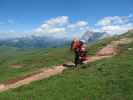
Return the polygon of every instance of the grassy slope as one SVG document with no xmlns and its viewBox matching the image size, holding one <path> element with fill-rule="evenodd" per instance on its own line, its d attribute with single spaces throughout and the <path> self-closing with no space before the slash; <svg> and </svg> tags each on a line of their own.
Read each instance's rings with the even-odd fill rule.
<svg viewBox="0 0 133 100">
<path fill-rule="evenodd" d="M 65 62 L 72 61 L 74 55 L 69 50 L 69 48 L 61 48 L 43 49 L 36 49 L 24 50 L 16 48 L 10 47 L 0 47 L 0 72 L 2 77 L 0 78 L 0 82 L 6 81 L 6 80 L 27 74 L 37 69 L 45 67 L 50 67 L 59 64 L 63 64 Z M 87 51 L 89 51 L 88 53 L 89 55 L 93 55 L 100 49 L 110 42 L 113 38 L 107 38 L 109 39 L 105 39 L 94 44 L 90 44 Z M 18 69 L 14 68 L 11 66 L 16 64 L 21 66 L 22 65 L 23 67 Z"/>
<path fill-rule="evenodd" d="M 35 82 L 29 85 L 23 86 L 0 94 L 0 100 L 133 100 L 133 83 L 133 62 L 132 64 L 133 58 L 133 52 L 132 50 L 128 50 L 128 48 L 133 48 L 133 43 L 131 43 L 131 44 L 119 47 L 121 48 L 121 53 L 113 58 L 109 58 L 104 60 L 97 61 L 93 63 L 86 65 L 82 65 L 80 69 L 71 70 L 71 69 L 66 70 L 63 74 L 56 76 L 43 80 Z M 94 47 L 95 49 L 89 50 L 90 54 L 94 54 L 94 53 L 96 48 L 97 50 L 101 44 L 97 44 L 97 46 L 95 45 Z"/>
<path fill-rule="evenodd" d="M 114 40 L 118 38 L 111 37 L 109 38 L 105 38 L 107 39 L 100 40 L 94 43 L 88 45 L 87 47 L 88 55 L 95 55 L 97 51 L 98 51 L 104 47 L 108 44 L 113 40 Z"/>
<path fill-rule="evenodd" d="M 72 61 L 73 57 L 71 56 L 73 56 L 70 51 L 66 48 L 62 48 L 46 49 L 41 49 L 25 50 L 15 48 L 7 47 L 1 47 L 0 50 L 0 71 L 1 75 L 0 82 L 7 80 L 14 77 L 23 75 L 33 71 L 40 68 L 45 67 L 50 67 L 56 65 L 61 64 L 67 61 Z M 11 66 L 15 64 L 21 65 L 24 67 L 20 68 L 12 68 Z M 66 54 L 67 51 L 67 56 Z"/>
</svg>

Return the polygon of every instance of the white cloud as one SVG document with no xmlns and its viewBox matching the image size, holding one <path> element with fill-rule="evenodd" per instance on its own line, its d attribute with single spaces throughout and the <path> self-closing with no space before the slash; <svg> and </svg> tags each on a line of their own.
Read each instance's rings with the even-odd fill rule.
<svg viewBox="0 0 133 100">
<path fill-rule="evenodd" d="M 84 27 L 88 25 L 88 22 L 84 21 L 79 21 L 73 24 L 70 24 L 66 27 L 71 28 L 79 28 Z"/>
<path fill-rule="evenodd" d="M 37 28 L 35 30 L 34 28 L 35 35 L 40 35 L 51 36 L 55 36 L 59 37 L 62 36 L 62 37 L 65 36 L 66 32 L 65 26 L 68 22 L 68 16 L 58 16 L 60 17 L 52 18 L 46 21 L 41 25 Z M 59 35 L 60 33 L 60 36 Z"/>
<path fill-rule="evenodd" d="M 65 28 L 51 28 L 49 29 L 45 29 L 45 33 L 47 34 L 47 32 L 50 36 L 51 35 L 58 33 L 63 33 L 64 35 L 65 31 Z M 42 32 L 44 31 L 43 29 Z"/>
<path fill-rule="evenodd" d="M 45 21 L 45 24 L 52 26 L 57 25 L 62 25 L 67 23 L 68 21 L 68 16 L 58 16 L 60 17 L 53 18 L 47 21 Z"/>
<path fill-rule="evenodd" d="M 87 26 L 88 24 L 88 22 L 84 21 L 79 21 L 75 24 L 79 27 Z"/>
<path fill-rule="evenodd" d="M 105 17 L 102 19 L 98 21 L 96 25 L 101 26 L 105 26 L 110 25 L 114 24 L 112 25 L 119 24 L 124 24 L 129 22 L 132 18 L 132 14 L 128 15 L 130 16 L 113 16 Z"/>
<path fill-rule="evenodd" d="M 34 29 L 34 32 L 40 32 L 38 33 L 43 32 L 43 29 L 41 27 L 37 27 L 39 28 Z"/>
<path fill-rule="evenodd" d="M 52 27 L 48 24 L 43 24 L 42 23 L 41 28 L 49 28 Z"/>
<path fill-rule="evenodd" d="M 48 29 L 48 33 L 65 33 L 65 28 L 53 28 L 49 30 Z"/>
<path fill-rule="evenodd" d="M 101 19 L 103 20 L 97 21 L 99 22 L 95 25 L 101 26 L 111 25 L 109 24 L 111 24 L 111 20 L 110 19 L 106 17 L 106 18 Z"/>
<path fill-rule="evenodd" d="M 35 29 L 34 30 L 35 34 L 34 32 L 35 36 L 36 34 L 38 35 L 53 36 L 57 36 L 58 38 L 59 34 L 61 38 L 62 37 L 66 36 L 66 33 L 71 33 L 71 34 L 75 33 L 79 33 L 79 34 L 86 31 L 87 29 L 88 31 L 89 25 L 88 27 L 88 22 L 84 21 L 78 21 L 73 24 L 67 19 L 69 19 L 68 16 L 58 16 L 60 17 L 52 18 L 46 21 L 41 25 L 37 28 Z"/>
<path fill-rule="evenodd" d="M 67 26 L 67 30 L 69 30 L 72 34 L 76 34 L 80 37 L 83 33 L 91 29 L 89 25 L 88 26 L 88 22 L 84 21 L 78 21 L 76 22 L 71 24 L 70 22 Z"/>
<path fill-rule="evenodd" d="M 104 32 L 106 32 L 113 35 L 116 34 L 121 34 L 127 32 L 129 30 L 133 29 L 133 24 L 131 23 L 127 23 L 129 24 L 121 25 L 113 25 L 105 26 L 101 27 L 101 31 Z"/>
<path fill-rule="evenodd" d="M 57 34 L 55 33 L 60 33 L 64 34 L 65 32 L 65 28 L 59 28 L 55 27 L 51 28 L 44 28 L 38 27 L 40 28 L 35 29 L 35 32 L 40 34 L 41 35 L 48 35 L 46 36 Z"/>
<path fill-rule="evenodd" d="M 126 32 L 131 29 L 133 29 L 133 15 L 131 14 L 127 15 L 129 16 L 115 16 L 105 17 L 102 19 L 98 21 L 96 25 L 100 26 L 99 27 L 99 30 L 102 32 L 106 32 L 113 35 L 114 34 L 121 34 Z"/>
</svg>

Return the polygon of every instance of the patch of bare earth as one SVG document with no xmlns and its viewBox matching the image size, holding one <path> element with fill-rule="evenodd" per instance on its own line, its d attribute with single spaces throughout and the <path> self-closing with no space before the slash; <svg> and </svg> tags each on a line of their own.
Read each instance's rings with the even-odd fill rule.
<svg viewBox="0 0 133 100">
<path fill-rule="evenodd" d="M 20 68 L 24 67 L 24 65 L 18 64 L 14 64 L 9 66 L 12 68 Z"/>
</svg>

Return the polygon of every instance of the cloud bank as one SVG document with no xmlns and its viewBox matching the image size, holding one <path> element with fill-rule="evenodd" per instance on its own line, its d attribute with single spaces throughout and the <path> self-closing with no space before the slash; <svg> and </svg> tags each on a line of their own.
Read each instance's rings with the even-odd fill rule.
<svg viewBox="0 0 133 100">
<path fill-rule="evenodd" d="M 121 34 L 127 32 L 129 30 L 133 29 L 133 15 L 131 14 L 127 16 L 112 16 L 106 17 L 98 21 L 96 25 L 97 26 L 99 27 L 99 31 L 104 32 L 106 32 L 113 35 L 116 34 Z"/>
<path fill-rule="evenodd" d="M 60 37 L 67 37 L 69 33 L 69 35 L 75 34 L 76 36 L 76 32 L 78 36 L 79 34 L 77 33 L 81 33 L 86 31 L 87 29 L 88 31 L 88 22 L 84 21 L 78 21 L 74 23 L 71 23 L 68 16 L 58 16 L 60 17 L 53 18 L 46 21 L 43 21 L 45 22 L 40 25 L 40 26 L 33 30 L 33 33 L 36 35 L 40 35 L 38 36 L 42 35 L 49 36 L 54 36 L 59 38 Z"/>
<path fill-rule="evenodd" d="M 37 28 L 33 30 L 33 34 L 35 32 L 36 35 L 47 35 L 47 36 L 51 35 L 55 36 L 61 33 L 64 34 L 66 33 L 65 25 L 68 23 L 68 17 L 66 16 L 58 16 L 60 17 L 53 18 L 46 21 L 41 25 Z"/>
<path fill-rule="evenodd" d="M 80 37 L 81 33 L 83 33 L 87 31 L 102 32 L 106 32 L 111 35 L 117 34 L 121 34 L 126 32 L 131 29 L 133 29 L 133 15 L 131 14 L 127 16 L 111 16 L 105 17 L 102 19 L 98 20 L 96 24 L 94 26 L 90 26 L 88 22 L 86 21 L 82 21 L 84 20 L 77 21 L 73 23 L 70 21 L 68 16 L 61 16 L 54 18 L 50 19 L 46 21 L 41 25 L 38 28 L 34 29 L 34 32 L 38 35 L 50 35 L 54 36 L 59 37 L 67 36 L 69 34 L 71 36 L 75 35 L 79 35 Z"/>
<path fill-rule="evenodd" d="M 72 38 L 76 36 L 78 37 L 82 36 L 84 32 L 88 31 L 97 32 L 105 32 L 111 35 L 120 34 L 127 32 L 129 30 L 133 29 L 133 15 L 131 14 L 127 15 L 129 16 L 108 16 L 101 19 L 97 21 L 95 25 L 91 26 L 88 21 L 82 20 L 78 20 L 74 22 L 71 22 L 70 18 L 67 16 L 60 16 L 53 18 L 51 18 L 43 22 L 42 23 L 42 24 L 37 27 L 29 32 L 21 32 L 18 34 L 14 32 L 6 32 L 11 35 L 9 36 L 16 34 L 16 36 L 20 36 L 18 35 L 24 36 L 28 36 L 32 35 L 39 36 L 52 36 L 58 38 Z M 15 22 L 13 20 L 9 20 L 5 23 L 12 24 Z M 0 25 L 3 25 L 4 23 L 5 22 L 0 22 Z"/>
</svg>

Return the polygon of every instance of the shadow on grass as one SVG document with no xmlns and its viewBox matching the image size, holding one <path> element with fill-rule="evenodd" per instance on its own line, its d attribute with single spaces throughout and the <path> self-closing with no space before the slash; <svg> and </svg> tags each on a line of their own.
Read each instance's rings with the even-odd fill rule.
<svg viewBox="0 0 133 100">
<path fill-rule="evenodd" d="M 75 65 L 71 64 L 63 64 L 64 67 L 71 68 L 75 67 Z"/>
</svg>

